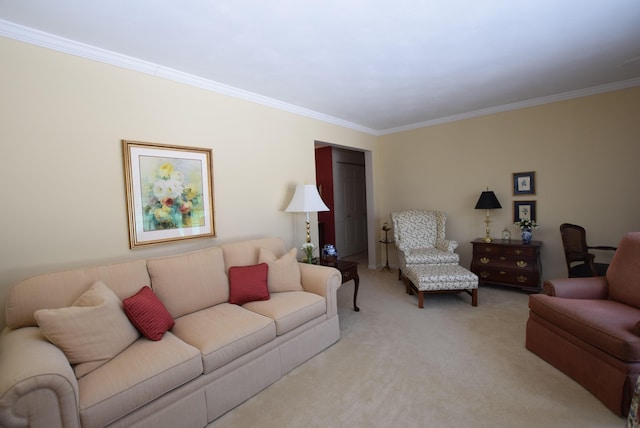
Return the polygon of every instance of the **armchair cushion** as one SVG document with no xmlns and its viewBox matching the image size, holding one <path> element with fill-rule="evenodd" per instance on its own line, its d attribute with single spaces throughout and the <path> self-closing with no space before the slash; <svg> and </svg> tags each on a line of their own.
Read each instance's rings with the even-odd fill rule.
<svg viewBox="0 0 640 428">
<path fill-rule="evenodd" d="M 640 233 L 636 232 L 631 232 L 626 234 L 622 239 L 607 271 L 606 277 L 609 284 L 609 298 L 635 307 L 640 309 Z"/>
<path fill-rule="evenodd" d="M 457 264 L 459 260 L 458 254 L 443 251 L 436 248 L 422 248 L 418 249 L 411 249 L 405 252 L 405 259 L 407 264 Z"/>
<path fill-rule="evenodd" d="M 534 314 L 552 325 L 621 360 L 629 362 L 640 362 L 640 339 L 634 332 L 635 324 L 640 318 L 640 310 L 622 303 L 610 300 L 590 299 L 572 299 L 552 297 L 542 294 L 530 295 L 529 306 Z"/>
</svg>

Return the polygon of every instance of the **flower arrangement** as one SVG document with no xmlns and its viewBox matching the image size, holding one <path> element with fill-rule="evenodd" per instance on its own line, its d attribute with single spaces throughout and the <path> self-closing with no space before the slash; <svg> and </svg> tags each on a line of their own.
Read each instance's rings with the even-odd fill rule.
<svg viewBox="0 0 640 428">
<path fill-rule="evenodd" d="M 539 227 L 539 225 L 533 220 L 528 219 L 524 218 L 514 224 L 519 227 L 521 230 L 528 229 L 535 229 Z"/>
<path fill-rule="evenodd" d="M 165 229 L 173 229 L 193 226 L 192 221 L 193 211 L 200 208 L 202 197 L 201 193 L 196 185 L 187 181 L 185 175 L 170 163 L 166 162 L 153 172 L 155 181 L 149 186 L 144 202 L 145 230 L 149 230 L 145 227 L 148 223 L 150 230 Z"/>
<path fill-rule="evenodd" d="M 313 243 L 304 243 L 301 248 L 301 249 L 304 253 L 306 257 L 306 262 L 308 263 L 312 263 L 313 257 L 313 253 L 315 249 L 315 247 Z"/>
</svg>

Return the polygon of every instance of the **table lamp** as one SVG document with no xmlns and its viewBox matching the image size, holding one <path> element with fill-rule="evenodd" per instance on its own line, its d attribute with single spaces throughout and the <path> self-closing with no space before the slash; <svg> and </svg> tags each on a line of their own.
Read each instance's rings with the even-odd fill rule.
<svg viewBox="0 0 640 428">
<path fill-rule="evenodd" d="M 475 206 L 475 209 L 486 209 L 486 217 L 485 221 L 486 225 L 484 241 L 488 243 L 492 241 L 490 237 L 490 221 L 489 210 L 502 208 L 501 205 L 493 191 L 489 191 L 487 187 L 487 191 L 483 191 L 480 196 Z"/>
<path fill-rule="evenodd" d="M 329 211 L 329 209 L 322 200 L 315 185 L 300 184 L 296 186 L 295 192 L 289 204 L 285 210 L 287 212 L 302 212 L 306 213 L 306 242 L 311 243 L 310 232 L 310 224 L 309 213 L 312 212 Z"/>
</svg>

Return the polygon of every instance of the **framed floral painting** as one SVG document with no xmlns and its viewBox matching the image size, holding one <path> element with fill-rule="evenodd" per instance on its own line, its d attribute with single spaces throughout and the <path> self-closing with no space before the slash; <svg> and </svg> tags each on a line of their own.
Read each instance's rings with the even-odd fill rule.
<svg viewBox="0 0 640 428">
<path fill-rule="evenodd" d="M 123 140 L 123 151 L 130 247 L 131 248 L 185 239 L 215 236 L 212 164 L 212 150 L 199 148 L 178 146 Z"/>
</svg>

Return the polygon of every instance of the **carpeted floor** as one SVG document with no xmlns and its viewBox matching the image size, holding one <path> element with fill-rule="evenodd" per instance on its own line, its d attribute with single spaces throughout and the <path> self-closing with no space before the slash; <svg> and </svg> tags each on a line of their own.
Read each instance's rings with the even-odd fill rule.
<svg viewBox="0 0 640 428">
<path fill-rule="evenodd" d="M 358 301 L 361 311 L 356 313 L 352 308 L 353 282 L 344 283 L 338 293 L 341 339 L 331 347 L 292 371 L 282 379 L 210 424 L 209 428 L 242 427 L 559 427 L 625 427 L 625 421 L 612 413 L 578 384 L 524 348 L 528 295 L 520 291 L 497 287 L 484 287 L 479 290 L 479 307 L 472 308 L 468 294 L 426 296 L 424 309 L 417 308 L 417 298 L 406 294 L 402 283 L 397 280 L 397 270 L 384 272 L 369 270 L 363 260 L 359 267 L 360 289 Z"/>
</svg>

